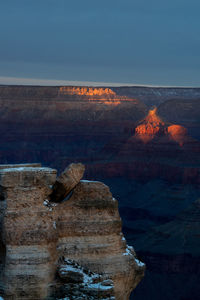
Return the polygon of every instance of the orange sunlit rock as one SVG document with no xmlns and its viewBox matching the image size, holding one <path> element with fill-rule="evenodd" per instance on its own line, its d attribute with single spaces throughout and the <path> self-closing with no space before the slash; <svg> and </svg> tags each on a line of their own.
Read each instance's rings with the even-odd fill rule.
<svg viewBox="0 0 200 300">
<path fill-rule="evenodd" d="M 167 126 L 161 119 L 157 114 L 157 109 L 155 108 L 150 110 L 146 118 L 136 127 L 135 132 L 135 137 L 139 139 L 145 143 L 147 143 L 153 139 L 156 135 L 160 135 L 165 136 L 176 142 L 182 147 L 184 143 L 187 138 L 187 129 L 180 125 L 173 125 Z"/>
<path fill-rule="evenodd" d="M 179 143 L 180 146 L 183 146 L 185 138 L 187 135 L 187 129 L 184 127 L 180 125 L 172 125 L 167 128 L 167 131 L 171 139 Z"/>
<path fill-rule="evenodd" d="M 106 96 L 112 95 L 112 96 L 117 94 L 115 92 L 108 88 L 100 88 L 82 87 L 60 87 L 60 93 L 66 95 L 73 95 L 90 96 L 103 96 L 108 95 Z"/>
<path fill-rule="evenodd" d="M 131 101 L 135 101 L 135 99 L 129 99 L 123 96 L 119 96 L 113 91 L 109 88 L 102 88 L 82 87 L 60 87 L 59 91 L 61 95 L 68 95 L 84 97 L 84 99 L 87 98 L 87 100 L 92 101 L 98 101 L 103 104 L 110 106 L 116 106 L 120 104 L 121 104 L 121 100 Z"/>
<path fill-rule="evenodd" d="M 117 100 L 115 101 L 104 101 L 104 104 L 109 105 L 111 105 L 114 106 L 112 105 L 116 106 L 122 103 L 120 102 L 122 101 Z"/>
<path fill-rule="evenodd" d="M 147 116 L 143 121 L 141 124 L 136 127 L 135 132 L 136 137 L 137 137 L 145 143 L 149 142 L 151 140 L 155 137 L 155 135 L 162 131 L 163 131 L 164 123 L 157 114 L 157 108 L 155 108 L 150 110 Z"/>
</svg>

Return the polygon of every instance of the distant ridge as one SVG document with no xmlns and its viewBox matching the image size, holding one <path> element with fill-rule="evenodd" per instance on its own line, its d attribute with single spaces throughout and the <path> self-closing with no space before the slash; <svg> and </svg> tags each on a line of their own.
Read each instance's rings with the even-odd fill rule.
<svg viewBox="0 0 200 300">
<path fill-rule="evenodd" d="M 62 80 L 46 79 L 28 78 L 6 77 L 0 76 L 0 86 L 5 85 L 18 85 L 25 86 L 23 85 L 38 86 L 90 86 L 95 87 L 99 86 L 114 87 L 141 87 L 146 88 L 144 87 L 151 88 L 182 88 L 186 89 L 195 88 L 200 88 L 200 86 L 185 86 L 167 85 L 145 84 L 134 83 L 102 82 L 89 81 L 67 80 Z"/>
</svg>

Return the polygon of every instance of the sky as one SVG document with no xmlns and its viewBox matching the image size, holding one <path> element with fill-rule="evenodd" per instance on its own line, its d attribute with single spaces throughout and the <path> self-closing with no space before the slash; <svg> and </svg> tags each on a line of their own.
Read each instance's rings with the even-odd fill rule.
<svg viewBox="0 0 200 300">
<path fill-rule="evenodd" d="M 0 0 L 0 84 L 8 83 L 19 84 L 35 83 L 58 84 L 59 82 L 85 84 L 92 83 L 97 84 L 101 83 L 119 85 L 124 84 L 166 86 L 200 86 L 200 0 L 103 0 L 99 1 L 89 0 Z"/>
</svg>

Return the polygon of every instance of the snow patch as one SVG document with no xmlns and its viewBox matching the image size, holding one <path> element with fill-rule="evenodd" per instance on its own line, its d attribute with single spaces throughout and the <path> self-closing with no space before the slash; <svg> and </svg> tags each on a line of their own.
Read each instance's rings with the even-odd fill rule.
<svg viewBox="0 0 200 300">
<path fill-rule="evenodd" d="M 126 251 L 122 254 L 125 255 L 129 255 L 133 256 L 132 250 L 133 252 L 134 250 L 132 246 L 127 246 Z"/>
<path fill-rule="evenodd" d="M 99 182 L 97 181 L 84 180 L 81 180 L 81 182 L 89 183 L 92 182 Z"/>
<path fill-rule="evenodd" d="M 138 266 L 143 267 L 141 266 L 145 266 L 145 264 L 137 259 L 138 258 L 135 258 L 135 262 L 136 262 Z"/>
<path fill-rule="evenodd" d="M 61 265 L 60 270 L 60 274 L 64 276 L 66 272 L 70 272 L 69 271 L 81 274 L 83 275 L 83 281 L 85 284 L 89 284 L 93 282 L 93 280 L 100 277 L 99 275 L 89 271 L 88 270 L 88 274 L 86 274 L 85 270 L 79 265 L 77 263 L 73 262 L 69 259 L 64 261 L 66 265 Z"/>
<path fill-rule="evenodd" d="M 82 267 L 77 263 L 69 259 L 64 259 L 64 264 L 61 265 L 59 269 L 59 272 L 61 276 L 65 277 L 65 274 L 68 272 L 73 272 L 78 273 L 83 275 L 83 283 L 85 287 L 90 290 L 103 291 L 108 291 L 113 289 L 113 284 L 112 280 L 108 279 L 108 280 L 103 279 L 101 275 L 96 273 L 91 272 L 91 271 L 86 269 Z"/>
<path fill-rule="evenodd" d="M 50 211 L 52 211 L 54 207 L 55 207 L 59 204 L 57 203 L 50 202 L 48 199 L 45 199 L 43 203 L 44 206 Z"/>
<path fill-rule="evenodd" d="M 113 288 L 113 286 L 105 286 L 101 284 L 103 283 L 92 283 L 88 285 L 89 290 L 90 288 L 94 290 L 98 290 L 96 291 L 101 290 L 109 290 Z"/>
<path fill-rule="evenodd" d="M 49 202 L 46 198 L 43 203 L 44 206 L 48 206 Z"/>
</svg>

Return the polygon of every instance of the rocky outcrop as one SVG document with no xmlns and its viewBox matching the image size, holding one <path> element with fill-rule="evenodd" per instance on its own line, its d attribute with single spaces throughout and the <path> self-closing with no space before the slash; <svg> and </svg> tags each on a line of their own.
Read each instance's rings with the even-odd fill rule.
<svg viewBox="0 0 200 300">
<path fill-rule="evenodd" d="M 102 183 L 82 180 L 76 185 L 70 198 L 60 203 L 49 202 L 48 198 L 52 192 L 52 187 L 56 181 L 56 170 L 52 169 L 33 166 L 13 166 L 13 168 L 0 169 L 1 206 L 0 215 L 1 237 L 0 241 L 1 261 L 0 286 L 2 296 L 6 299 L 55 299 L 55 295 L 60 299 L 69 296 L 69 289 L 73 297 L 82 293 L 86 299 L 102 299 L 108 296 L 123 300 L 128 299 L 131 291 L 139 282 L 143 276 L 145 265 L 138 260 L 132 247 L 128 247 L 121 231 L 121 220 L 119 215 L 117 202 L 112 196 L 107 186 Z M 74 277 L 76 270 L 79 270 L 77 277 Z M 74 294 L 75 288 L 78 294 Z"/>
<path fill-rule="evenodd" d="M 170 139 L 176 142 L 181 146 L 186 142 L 187 144 L 188 138 L 187 133 L 187 129 L 180 125 L 174 124 L 170 125 L 162 121 L 162 119 L 158 116 L 157 112 L 157 108 L 155 108 L 150 110 L 148 114 L 144 120 L 140 122 L 140 124 L 136 127 L 135 132 L 135 137 L 139 139 L 145 143 L 147 143 L 153 139 L 158 136 L 165 136 Z"/>
<path fill-rule="evenodd" d="M 156 135 L 165 133 L 164 132 L 164 123 L 159 117 L 156 113 L 157 109 L 158 108 L 153 108 L 155 109 L 151 109 L 148 114 L 144 120 L 139 123 L 142 123 L 138 125 L 135 130 L 135 136 L 141 140 L 145 143 L 146 143 L 153 139 Z"/>
<path fill-rule="evenodd" d="M 60 288 L 55 292 L 54 298 L 59 298 L 63 296 L 63 294 L 67 295 L 67 299 L 71 300 L 79 298 L 82 299 L 87 299 L 91 300 L 100 299 L 106 299 L 115 300 L 114 293 L 114 286 L 113 281 L 109 279 L 105 280 L 102 275 L 92 272 L 89 270 L 80 266 L 77 262 L 68 259 L 64 259 L 58 270 L 58 274 L 62 282 Z"/>
<path fill-rule="evenodd" d="M 187 129 L 180 125 L 172 125 L 167 128 L 168 132 L 169 135 L 171 139 L 179 143 L 180 147 L 181 145 L 182 147 L 186 140 L 187 143 Z"/>
<path fill-rule="evenodd" d="M 84 165 L 80 163 L 76 164 L 73 163 L 68 166 L 56 180 L 55 184 L 53 186 L 53 191 L 51 195 L 50 194 L 50 199 L 55 202 L 58 202 L 63 200 L 75 187 L 80 181 L 82 178 L 85 170 L 85 166 Z"/>
</svg>

